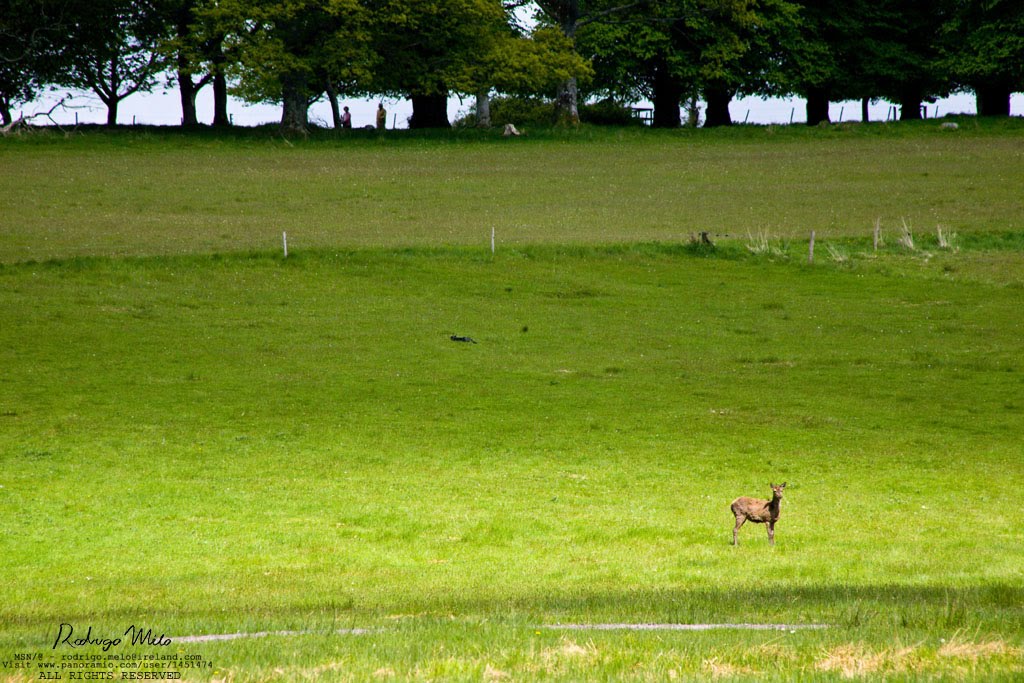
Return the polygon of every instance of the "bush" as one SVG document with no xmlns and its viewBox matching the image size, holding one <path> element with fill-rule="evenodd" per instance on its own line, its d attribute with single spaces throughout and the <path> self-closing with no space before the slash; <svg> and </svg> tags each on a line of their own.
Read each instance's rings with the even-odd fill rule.
<svg viewBox="0 0 1024 683">
<path fill-rule="evenodd" d="M 495 97 L 490 99 L 491 125 L 497 127 L 512 123 L 518 127 L 527 126 L 549 126 L 553 124 L 555 116 L 555 102 L 541 98 L 521 97 Z M 641 121 L 633 116 L 630 108 L 610 99 L 606 99 L 595 103 L 581 105 L 579 110 L 581 122 L 597 125 L 614 125 L 618 126 L 643 125 Z M 475 104 L 464 118 L 456 120 L 455 125 L 461 127 L 476 127 L 477 119 Z"/>
<path fill-rule="evenodd" d="M 585 104 L 580 107 L 580 116 L 581 122 L 597 125 L 636 126 L 644 125 L 641 120 L 633 116 L 632 109 L 628 106 L 608 98 L 592 104 Z"/>
<path fill-rule="evenodd" d="M 490 99 L 491 125 L 501 127 L 509 123 L 519 126 L 528 125 L 537 125 L 546 126 L 551 125 L 554 117 L 554 103 L 538 98 L 512 97 L 495 97 Z M 463 127 L 473 127 L 477 125 L 477 118 L 475 105 L 465 117 L 456 121 L 455 125 Z"/>
</svg>

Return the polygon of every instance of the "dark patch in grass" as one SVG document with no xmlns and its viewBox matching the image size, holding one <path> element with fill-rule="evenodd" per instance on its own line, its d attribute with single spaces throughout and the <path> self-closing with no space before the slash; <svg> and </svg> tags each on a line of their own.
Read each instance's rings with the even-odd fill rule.
<svg viewBox="0 0 1024 683">
<path fill-rule="evenodd" d="M 776 356 L 768 356 L 760 358 L 745 357 L 736 358 L 736 362 L 747 365 L 759 364 L 768 365 L 778 365 L 787 363 L 788 362 Z"/>
<path fill-rule="evenodd" d="M 572 289 L 551 293 L 547 295 L 552 298 L 566 300 L 599 298 L 602 294 L 595 290 L 587 288 L 572 288 Z"/>
<path fill-rule="evenodd" d="M 290 251 L 288 257 L 284 257 L 281 249 L 216 252 L 207 254 L 111 257 L 107 256 L 80 256 L 39 261 L 29 260 L 0 266 L 7 270 L 41 267 L 75 273 L 93 270 L 111 261 L 129 264 L 158 264 L 164 267 L 180 267 L 213 263 L 227 267 L 243 262 L 273 262 L 286 267 L 296 267 L 309 263 L 330 263 L 353 264 L 378 259 L 397 259 L 424 258 L 491 263 L 495 257 L 487 248 L 460 246 L 438 247 L 368 248 L 339 249 L 335 248 L 314 248 Z M 552 259 L 563 258 L 612 257 L 643 259 L 688 257 L 779 262 L 775 259 L 750 253 L 738 240 L 711 244 L 688 242 L 643 242 L 597 245 L 528 245 L 500 250 L 497 258 Z M 960 251 L 1024 251 L 1024 231 L 967 233 L 957 238 Z M 871 237 L 835 238 L 829 242 L 849 250 L 852 261 L 860 254 L 872 253 Z M 922 232 L 914 237 L 919 251 L 938 250 L 937 240 L 934 234 Z M 879 255 L 907 255 L 907 249 L 893 243 L 888 243 L 877 251 Z M 785 306 L 779 302 L 764 302 L 762 309 L 772 311 L 783 311 Z M 957 272 L 956 264 L 944 264 L 945 273 Z M 890 271 L 881 263 L 875 272 L 885 274 Z M 504 290 L 510 294 L 514 289 L 507 285 Z M 1011 283 L 1007 286 L 1024 286 L 1019 283 Z"/>
<path fill-rule="evenodd" d="M 719 251 L 716 245 L 693 241 L 686 244 L 683 248 L 686 253 L 691 256 L 702 257 L 706 258 L 718 255 Z"/>
<path fill-rule="evenodd" d="M 660 588 L 652 590 L 584 591 L 553 595 L 528 595 L 499 603 L 459 598 L 443 605 L 413 604 L 410 609 L 432 609 L 476 613 L 492 613 L 510 608 L 530 614 L 540 612 L 559 616 L 563 622 L 573 620 L 596 621 L 608 616 L 616 616 L 619 620 L 682 623 L 734 621 L 748 623 L 803 620 L 803 615 L 814 614 L 814 619 L 848 627 L 855 624 L 887 629 L 895 618 L 906 628 L 932 630 L 937 622 L 948 628 L 962 628 L 983 624 L 1016 630 L 1024 628 L 1024 613 L 1017 606 L 1024 604 L 1024 587 L 998 584 L 975 587 L 952 587 L 945 585 L 916 586 L 889 584 L 871 586 L 847 585 L 800 586 L 774 585 L 761 588 L 717 590 L 713 589 Z"/>
<path fill-rule="evenodd" d="M 999 251 L 1024 251 L 1024 231 L 995 231 L 991 232 L 972 232 L 958 235 L 958 242 L 961 249 Z"/>
</svg>

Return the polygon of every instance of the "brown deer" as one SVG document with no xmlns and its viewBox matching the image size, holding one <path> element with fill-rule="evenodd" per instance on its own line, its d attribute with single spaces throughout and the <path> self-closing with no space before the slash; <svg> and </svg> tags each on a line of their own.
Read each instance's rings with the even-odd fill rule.
<svg viewBox="0 0 1024 683">
<path fill-rule="evenodd" d="M 736 522 L 733 531 L 733 545 L 738 545 L 738 531 L 747 520 L 757 523 L 766 523 L 769 541 L 770 545 L 774 545 L 774 527 L 780 516 L 780 505 L 786 483 L 779 485 L 769 484 L 773 494 L 771 501 L 747 497 L 740 497 L 733 501 L 730 508 L 734 515 Z"/>
</svg>

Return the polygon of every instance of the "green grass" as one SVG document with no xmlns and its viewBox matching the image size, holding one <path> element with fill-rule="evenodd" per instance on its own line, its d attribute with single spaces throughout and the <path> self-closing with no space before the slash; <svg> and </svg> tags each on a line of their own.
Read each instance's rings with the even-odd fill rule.
<svg viewBox="0 0 1024 683">
<path fill-rule="evenodd" d="M 959 233 L 1022 230 L 1019 187 L 1024 186 L 1024 125 L 1018 118 L 998 123 L 967 119 L 959 131 L 942 131 L 934 120 L 914 125 L 848 124 L 818 129 L 799 127 L 743 127 L 722 131 L 583 130 L 579 132 L 535 131 L 513 140 L 474 131 L 421 135 L 414 134 L 337 136 L 325 131 L 307 140 L 289 140 L 262 131 L 240 131 L 232 135 L 187 135 L 173 131 L 34 135 L 0 140 L 0 205 L 4 207 L 4 228 L 0 233 L 0 263 L 93 255 L 210 253 L 279 247 L 283 230 L 296 248 L 488 245 L 492 226 L 501 245 L 679 241 L 699 231 L 742 237 L 763 231 L 777 237 L 806 239 L 812 229 L 821 237 L 869 235 L 877 218 L 891 237 L 905 220 L 918 233 L 933 233 L 937 224 Z"/>
<path fill-rule="evenodd" d="M 707 250 L 681 242 L 614 241 L 602 232 L 488 249 L 401 238 L 390 248 L 350 235 L 328 248 L 205 254 L 215 244 L 167 248 L 178 228 L 165 217 L 124 240 L 128 258 L 110 258 L 71 242 L 51 245 L 53 260 L 26 261 L 4 236 L 0 286 L 0 662 L 17 653 L 101 653 L 99 648 L 51 650 L 61 622 L 112 638 L 134 623 L 172 636 L 289 630 L 309 633 L 171 646 L 212 666 L 180 671 L 197 680 L 586 680 L 927 678 L 1010 680 L 1024 675 L 1024 555 L 1016 514 L 1023 487 L 1024 338 L 1020 313 L 1024 278 L 1020 230 L 958 229 L 958 250 L 940 249 L 929 231 L 911 252 L 889 240 L 875 253 L 867 231 L 821 235 L 815 264 L 806 264 L 806 241 L 774 235 L 775 254 L 754 255 L 743 238 Z M 467 177 L 504 143 L 470 137 L 445 139 L 305 141 L 283 149 L 266 139 L 182 139 L 183 148 L 274 160 L 354 153 L 391 160 L 416 152 L 461 158 Z M 748 147 L 795 154 L 849 135 L 865 146 L 890 132 L 781 131 L 778 148 L 757 130 L 710 136 L 629 137 L 623 155 L 693 144 L 702 153 Z M 3 158 L 84 154 L 149 164 L 173 155 L 168 138 L 119 136 L 1 141 Z M 829 624 L 821 631 L 597 632 L 547 630 L 544 625 L 588 622 Z M 767 496 L 769 480 L 789 482 L 773 549 L 761 526 L 747 525 L 732 548 L 729 502 L 739 495 Z M 611 146 L 608 136 L 571 141 L 547 132 L 516 152 L 541 166 L 558 145 L 581 157 Z M 971 149 L 1007 144 L 1018 134 L 982 129 L 966 142 Z M 313 216 L 330 202 L 312 192 L 295 212 Z M 38 672 L 2 667 L 0 677 L 36 681 Z M 933 133 L 922 126 L 900 139 L 927 146 Z M 190 199 L 169 181 L 162 203 Z M 391 196 L 377 205 L 385 213 L 405 201 Z M 472 336 L 478 344 L 453 343 L 452 334 Z"/>
</svg>

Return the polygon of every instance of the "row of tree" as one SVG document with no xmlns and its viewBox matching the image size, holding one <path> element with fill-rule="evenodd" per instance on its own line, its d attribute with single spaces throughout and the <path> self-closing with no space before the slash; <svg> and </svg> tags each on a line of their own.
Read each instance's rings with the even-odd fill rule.
<svg viewBox="0 0 1024 683">
<path fill-rule="evenodd" d="M 448 126 L 446 103 L 451 92 L 477 96 L 477 120 L 487 125 L 490 94 L 551 96 L 560 122 L 576 123 L 580 98 L 599 96 L 630 103 L 644 98 L 654 103 L 654 125 L 669 127 L 681 125 L 680 105 L 701 98 L 708 104 L 705 125 L 729 125 L 728 105 L 733 97 L 798 95 L 807 99 L 807 123 L 827 121 L 829 101 L 861 99 L 883 99 L 900 104 L 903 118 L 919 118 L 922 103 L 964 89 L 977 93 L 980 115 L 1009 115 L 1010 94 L 1024 89 L 1024 2 L 1017 0 L 716 0 L 253 0 L 0 0 L 0 116 L 10 125 L 12 108 L 35 98 L 42 89 L 58 86 L 92 90 L 108 108 L 108 123 L 116 124 L 118 103 L 134 93 L 173 83 L 180 90 L 184 125 L 197 124 L 196 95 L 205 86 L 214 89 L 214 125 L 228 125 L 228 93 L 248 101 L 280 103 L 284 128 L 305 129 L 311 103 L 327 97 L 339 126 L 339 97 L 398 96 L 413 100 L 412 127 Z"/>
<path fill-rule="evenodd" d="M 733 96 L 800 96 L 807 100 L 807 122 L 812 125 L 828 120 L 829 101 L 861 100 L 864 120 L 870 101 L 880 99 L 899 104 L 902 119 L 920 119 L 922 104 L 961 90 L 975 91 L 980 115 L 1009 115 L 1010 95 L 1024 88 L 1024 2 L 1014 0 L 679 0 L 640 3 L 616 14 L 613 21 L 593 21 L 576 33 L 577 48 L 592 56 L 598 85 L 625 99 L 641 95 L 655 103 L 655 125 L 679 126 L 678 102 L 700 97 L 707 101 L 707 125 L 730 124 L 728 105 Z M 609 10 L 619 0 L 603 0 Z"/>
</svg>

